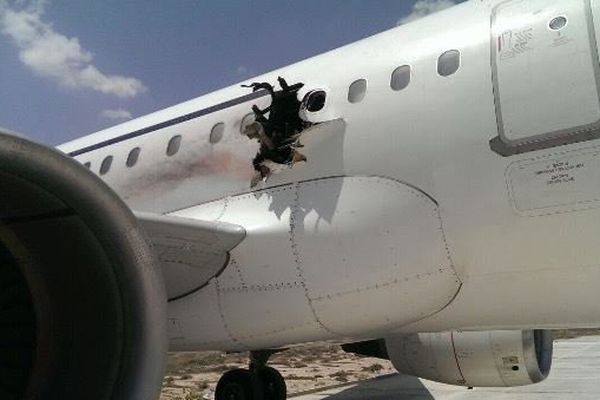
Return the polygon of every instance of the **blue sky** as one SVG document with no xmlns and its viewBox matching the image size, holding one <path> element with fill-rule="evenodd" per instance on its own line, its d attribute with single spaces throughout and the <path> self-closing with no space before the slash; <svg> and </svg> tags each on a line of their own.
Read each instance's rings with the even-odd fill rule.
<svg viewBox="0 0 600 400">
<path fill-rule="evenodd" d="M 55 145 L 210 92 L 220 88 L 391 28 L 400 23 L 417 18 L 452 5 L 453 0 L 315 0 L 294 1 L 274 0 L 179 0 L 175 1 L 119 0 L 88 1 L 68 0 L 0 0 L 0 126 L 23 134 L 43 143 Z"/>
</svg>

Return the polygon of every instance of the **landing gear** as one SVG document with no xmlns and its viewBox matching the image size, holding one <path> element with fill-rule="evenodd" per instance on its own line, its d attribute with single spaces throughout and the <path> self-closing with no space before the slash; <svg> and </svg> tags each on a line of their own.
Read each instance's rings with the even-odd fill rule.
<svg viewBox="0 0 600 400">
<path fill-rule="evenodd" d="M 226 372 L 220 379 L 217 385 L 215 393 L 215 400 L 286 400 L 287 392 L 285 381 L 279 372 L 275 369 L 266 365 L 269 357 L 277 351 L 267 350 L 253 351 L 250 355 L 250 369 L 236 369 Z"/>
<path fill-rule="evenodd" d="M 216 387 L 215 394 L 215 400 L 254 400 L 251 375 L 250 371 L 245 369 L 235 369 L 227 372 L 221 377 Z"/>
<path fill-rule="evenodd" d="M 263 400 L 285 400 L 287 395 L 287 390 L 285 382 L 281 374 L 276 369 L 266 366 L 262 367 L 258 372 L 259 378 L 262 385 L 263 393 Z"/>
</svg>

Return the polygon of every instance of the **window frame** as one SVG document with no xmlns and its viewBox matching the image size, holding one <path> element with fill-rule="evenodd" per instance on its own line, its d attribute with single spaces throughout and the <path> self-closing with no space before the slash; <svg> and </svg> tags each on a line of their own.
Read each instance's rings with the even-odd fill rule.
<svg viewBox="0 0 600 400">
<path fill-rule="evenodd" d="M 404 64 L 395 68 L 392 72 L 390 78 L 390 88 L 394 91 L 401 91 L 407 88 L 410 84 L 412 80 L 412 66 L 409 64 Z M 398 75 L 397 72 L 398 72 L 402 69 L 403 70 L 408 69 L 408 79 L 404 85 L 399 87 L 395 87 L 394 84 L 395 81 L 394 77 Z"/>
<path fill-rule="evenodd" d="M 462 65 L 462 52 L 458 49 L 448 49 L 438 56 L 437 61 L 436 67 L 438 75 L 442 77 L 448 77 L 453 75 L 457 73 L 461 69 Z M 443 57 L 451 54 L 457 56 L 456 65 L 454 69 L 450 72 L 446 71 L 442 68 L 443 64 Z"/>
<path fill-rule="evenodd" d="M 214 144 L 218 143 L 223 139 L 225 132 L 225 123 L 223 122 L 218 122 L 212 126 L 209 136 L 209 142 L 214 145 Z"/>
<path fill-rule="evenodd" d="M 350 104 L 356 104 L 362 102 L 366 96 L 368 88 L 368 82 L 366 78 L 361 78 L 353 81 L 348 87 L 347 99 Z M 363 89 L 359 93 L 355 93 L 353 89 L 358 86 L 361 85 L 360 89 Z"/>
<path fill-rule="evenodd" d="M 114 159 L 113 155 L 107 155 L 102 161 L 100 166 L 99 173 L 101 175 L 106 175 L 111 169 Z"/>
<path fill-rule="evenodd" d="M 137 146 L 130 150 L 128 154 L 126 161 L 126 167 L 131 168 L 136 165 L 139 159 L 139 156 L 141 152 L 141 147 Z"/>
<path fill-rule="evenodd" d="M 165 152 L 168 157 L 171 157 L 178 153 L 181 147 L 182 137 L 179 133 L 170 138 L 168 142 L 167 147 Z"/>
<path fill-rule="evenodd" d="M 305 94 L 301 102 L 301 106 L 306 112 L 313 113 L 320 112 L 326 107 L 327 103 L 327 92 L 323 89 L 313 89 Z M 310 108 L 315 104 L 310 101 L 314 101 L 314 96 L 322 96 L 322 103 L 319 108 L 315 109 Z"/>
</svg>

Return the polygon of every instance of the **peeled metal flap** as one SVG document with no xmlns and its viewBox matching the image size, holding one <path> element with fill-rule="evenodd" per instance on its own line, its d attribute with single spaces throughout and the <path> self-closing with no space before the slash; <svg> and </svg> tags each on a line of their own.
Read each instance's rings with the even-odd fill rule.
<svg viewBox="0 0 600 400">
<path fill-rule="evenodd" d="M 228 260 L 228 253 L 244 239 L 246 233 L 243 227 L 225 222 L 205 221 L 179 217 L 146 213 L 135 213 L 141 226 L 147 234 L 162 268 L 169 300 L 184 296 L 202 287 L 225 267 Z"/>
</svg>

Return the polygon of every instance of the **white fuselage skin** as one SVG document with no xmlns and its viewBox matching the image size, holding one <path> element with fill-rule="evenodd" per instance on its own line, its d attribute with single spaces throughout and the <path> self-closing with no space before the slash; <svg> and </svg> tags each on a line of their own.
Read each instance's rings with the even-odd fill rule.
<svg viewBox="0 0 600 400">
<path fill-rule="evenodd" d="M 245 227 L 248 236 L 232 252 L 226 269 L 199 291 L 169 303 L 169 332 L 172 350 L 212 349 L 233 350 L 270 348 L 308 341 L 376 338 L 395 332 L 548 328 L 596 326 L 600 323 L 600 172 L 599 140 L 568 141 L 581 125 L 589 132 L 600 119 L 597 86 L 597 49 L 593 18 L 600 20 L 600 2 L 579 0 L 510 2 L 473 0 L 439 13 L 245 82 L 266 81 L 275 84 L 277 76 L 305 84 L 299 97 L 313 88 L 327 91 L 326 108 L 306 118 L 319 123 L 304 135 L 306 161 L 275 174 L 251 190 L 252 160 L 259 146 L 240 133 L 241 122 L 255 104 L 262 108 L 269 104 L 268 96 L 225 107 L 188 120 L 127 139 L 121 136 L 247 95 L 251 90 L 236 85 L 60 146 L 66 154 L 93 146 L 74 157 L 97 173 L 104 158 L 114 156 L 110 170 L 101 176 L 134 210 L 233 223 Z M 447 77 L 437 71 L 438 57 L 449 49 L 460 51 L 460 69 Z M 407 87 L 396 92 L 389 87 L 392 70 L 409 64 L 412 77 Z M 505 156 L 492 149 L 489 141 L 501 135 L 507 147 L 534 143 L 533 150 Z M 367 81 L 366 95 L 361 102 L 348 102 L 348 87 L 359 78 Z M 180 151 L 167 157 L 167 144 L 174 135 L 182 135 Z M 224 122 L 224 136 L 214 144 L 209 141 L 212 126 Z M 568 23 L 555 32 L 547 25 L 557 15 L 568 17 Z M 141 147 L 138 163 L 130 168 L 125 163 L 131 148 Z M 553 74 L 573 69 L 577 71 L 555 80 Z M 551 145 L 563 131 L 567 141 Z M 510 79 L 523 83 L 516 89 Z"/>
</svg>

